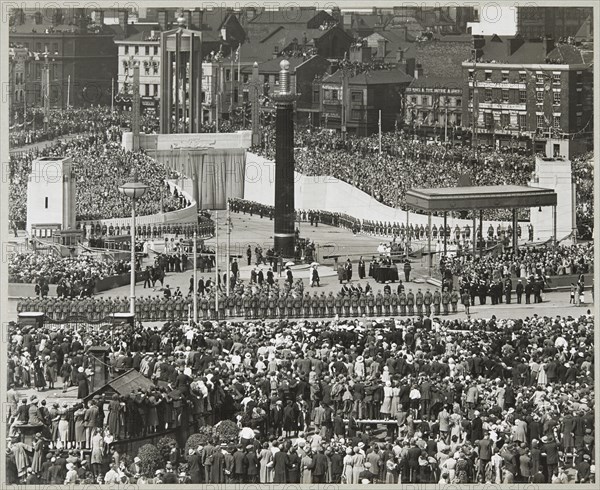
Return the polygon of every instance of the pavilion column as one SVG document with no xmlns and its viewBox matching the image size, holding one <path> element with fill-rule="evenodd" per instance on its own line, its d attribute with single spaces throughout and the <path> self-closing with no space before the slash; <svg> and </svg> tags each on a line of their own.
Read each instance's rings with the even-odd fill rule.
<svg viewBox="0 0 600 490">
<path fill-rule="evenodd" d="M 513 244 L 513 253 L 516 253 L 518 249 L 518 243 L 517 222 L 517 210 L 515 207 L 512 211 L 512 222 L 513 234 L 512 238 Z"/>
<path fill-rule="evenodd" d="M 479 248 L 479 253 L 480 257 L 484 254 L 482 253 L 483 243 L 483 210 L 480 210 L 480 216 L 479 233 L 482 239 L 482 240 L 481 244 Z"/>
<path fill-rule="evenodd" d="M 181 31 L 176 32 L 175 62 L 175 96 L 175 133 L 179 133 L 179 112 L 180 106 L 179 93 L 179 89 L 181 85 L 180 81 L 181 73 Z"/>
<path fill-rule="evenodd" d="M 553 246 L 554 250 L 556 249 L 557 245 L 557 206 L 553 204 L 552 209 L 552 221 L 553 219 L 552 228 L 552 232 Z"/>
<path fill-rule="evenodd" d="M 159 91 L 160 95 L 160 131 L 164 134 L 169 134 L 170 116 L 170 107 L 168 103 L 170 99 L 169 94 L 169 79 L 171 75 L 171 68 L 169 62 L 169 53 L 167 49 L 167 37 L 164 31 L 161 35 L 161 42 L 160 51 L 161 55 L 160 70 L 160 79 L 161 81 Z"/>
<path fill-rule="evenodd" d="M 473 213 L 473 227 L 472 225 L 473 233 L 473 237 L 472 235 L 473 243 L 473 257 L 474 259 L 477 255 L 477 231 L 476 214 L 477 212 L 474 208 Z"/>
<path fill-rule="evenodd" d="M 443 226 L 444 240 L 444 254 L 446 257 L 447 253 L 447 211 L 444 211 L 444 222 Z"/>
<path fill-rule="evenodd" d="M 432 214 L 430 211 L 428 214 L 428 259 L 429 277 L 433 276 L 432 275 L 433 264 L 433 260 L 431 244 L 431 240 L 432 218 Z"/>
<path fill-rule="evenodd" d="M 166 116 L 167 120 L 167 133 L 170 134 L 173 132 L 172 118 L 173 104 L 173 51 L 167 51 L 167 66 L 168 74 L 166 88 L 167 93 L 166 104 L 165 103 L 167 112 Z"/>
<path fill-rule="evenodd" d="M 406 259 L 410 258 L 409 257 L 410 240 L 409 221 L 409 210 L 407 206 L 406 215 L 406 227 L 407 227 L 406 231 L 407 235 L 406 248 Z"/>
</svg>

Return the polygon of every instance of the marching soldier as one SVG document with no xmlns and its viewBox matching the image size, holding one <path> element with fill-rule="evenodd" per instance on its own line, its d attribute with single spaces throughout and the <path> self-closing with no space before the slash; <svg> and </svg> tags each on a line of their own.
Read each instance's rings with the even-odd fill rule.
<svg viewBox="0 0 600 490">
<path fill-rule="evenodd" d="M 330 291 L 329 294 L 326 299 L 327 316 L 329 317 L 334 316 L 335 306 L 335 302 L 336 300 L 333 295 L 333 292 Z"/>
</svg>

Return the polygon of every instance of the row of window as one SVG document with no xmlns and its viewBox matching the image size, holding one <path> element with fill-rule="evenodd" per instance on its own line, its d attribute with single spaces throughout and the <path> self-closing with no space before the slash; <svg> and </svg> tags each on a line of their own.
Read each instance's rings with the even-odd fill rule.
<svg viewBox="0 0 600 490">
<path fill-rule="evenodd" d="M 504 89 L 494 95 L 493 89 L 484 89 L 483 98 L 484 102 L 509 103 L 510 101 L 510 92 L 508 89 Z M 555 105 L 561 105 L 561 91 L 554 91 L 552 97 L 552 103 Z M 527 102 L 527 92 L 524 90 L 518 90 L 518 103 L 522 104 Z M 546 95 L 546 91 L 536 91 L 536 102 L 541 103 L 543 102 Z M 469 100 L 473 101 L 473 89 L 469 89 Z"/>
<path fill-rule="evenodd" d="M 439 97 L 438 104 L 441 106 L 450 105 L 454 106 L 459 107 L 461 106 L 462 102 L 461 98 L 453 98 Z M 434 97 L 425 96 L 421 96 L 421 105 L 433 105 L 435 100 Z M 410 103 L 413 105 L 418 105 L 418 98 L 414 96 L 410 98 Z"/>
<path fill-rule="evenodd" d="M 123 47 L 123 54 L 132 55 L 158 55 L 159 46 L 146 46 L 130 45 Z"/>
<path fill-rule="evenodd" d="M 484 72 L 483 80 L 492 82 L 519 83 L 527 83 L 527 72 L 521 71 L 517 73 L 512 73 L 509 71 L 504 71 L 500 72 L 500 77 L 497 76 L 498 72 L 490 71 L 489 70 Z M 561 73 L 554 73 L 550 76 L 540 73 L 535 73 L 536 83 L 541 84 L 545 83 L 550 77 L 553 85 L 560 85 L 561 81 Z M 468 80 L 472 82 L 475 78 L 474 70 L 469 70 L 468 76 Z M 481 79 L 481 75 L 477 75 L 477 80 Z"/>
</svg>

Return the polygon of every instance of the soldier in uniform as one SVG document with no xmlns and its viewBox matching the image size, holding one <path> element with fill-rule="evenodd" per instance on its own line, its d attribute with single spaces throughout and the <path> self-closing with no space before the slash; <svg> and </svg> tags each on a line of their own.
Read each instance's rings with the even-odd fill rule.
<svg viewBox="0 0 600 490">
<path fill-rule="evenodd" d="M 327 310 L 326 312 L 328 317 L 330 317 L 334 316 L 335 306 L 335 302 L 336 300 L 333 295 L 333 292 L 330 291 L 329 294 L 326 299 L 326 306 Z"/>
<path fill-rule="evenodd" d="M 335 315 L 340 315 L 341 317 L 342 312 L 343 298 L 341 293 L 340 294 L 339 292 L 335 298 Z"/>
<path fill-rule="evenodd" d="M 375 307 L 375 297 L 373 293 L 373 291 L 370 291 L 367 296 L 366 302 L 367 301 L 368 314 L 369 316 L 373 316 L 374 315 Z"/>
<path fill-rule="evenodd" d="M 319 315 L 319 302 L 320 298 L 318 294 L 319 293 L 314 293 L 310 299 L 311 309 L 311 313 L 312 317 L 318 317 Z"/>
<path fill-rule="evenodd" d="M 508 277 L 507 277 L 504 283 L 504 291 L 506 298 L 506 302 L 507 304 L 511 304 L 512 289 L 512 280 Z"/>
<path fill-rule="evenodd" d="M 455 288 L 450 295 L 450 300 L 452 307 L 452 311 L 453 313 L 457 313 L 457 306 L 460 298 L 458 293 Z"/>
<path fill-rule="evenodd" d="M 326 316 L 326 297 L 324 292 L 321 292 L 321 294 L 318 301 L 319 311 L 319 316 L 323 318 L 324 317 Z"/>
<path fill-rule="evenodd" d="M 376 293 L 375 300 L 376 312 L 377 316 L 381 316 L 382 315 L 383 297 L 381 293 L 381 290 L 378 290 L 377 295 Z"/>
<path fill-rule="evenodd" d="M 184 319 L 183 318 L 184 312 L 183 313 L 184 307 L 184 302 L 182 296 L 179 296 L 175 298 L 174 305 L 175 315 L 175 319 L 180 320 Z"/>
<path fill-rule="evenodd" d="M 386 291 L 383 296 L 383 308 L 385 316 L 390 316 L 390 309 L 391 303 L 390 292 Z"/>
<path fill-rule="evenodd" d="M 285 317 L 289 318 L 293 318 L 294 299 L 290 293 L 289 292 L 285 298 L 285 307 L 286 305 L 285 313 Z"/>
<path fill-rule="evenodd" d="M 418 317 L 423 315 L 423 309 L 424 297 L 422 292 L 420 288 L 419 288 L 417 292 L 415 297 L 415 301 L 417 313 Z"/>
<path fill-rule="evenodd" d="M 305 318 L 306 318 L 310 317 L 310 313 L 311 299 L 310 295 L 307 290 L 303 299 L 303 314 Z"/>
<path fill-rule="evenodd" d="M 444 315 L 448 315 L 449 313 L 450 294 L 449 294 L 447 289 L 444 289 L 444 291 L 442 294 L 441 303 L 442 301 L 443 313 Z"/>
<path fill-rule="evenodd" d="M 395 292 L 392 292 L 390 301 L 391 303 L 392 316 L 398 316 L 398 310 L 399 298 L 397 292 L 393 291 Z"/>
<path fill-rule="evenodd" d="M 268 303 L 268 299 L 265 293 L 264 292 L 260 294 L 259 300 L 260 318 L 266 318 L 267 314 Z"/>
<path fill-rule="evenodd" d="M 407 303 L 407 297 L 406 292 L 402 291 L 399 296 L 400 311 L 400 315 L 402 316 L 406 316 L 407 312 L 407 307 L 406 309 Z"/>
<path fill-rule="evenodd" d="M 164 322 L 167 318 L 167 305 L 164 299 L 165 298 L 160 298 L 159 307 L 159 319 Z"/>
<path fill-rule="evenodd" d="M 202 314 L 201 318 L 205 320 L 208 319 L 208 302 L 207 297 L 203 296 L 200 301 L 200 305 L 199 305 L 202 312 Z"/>
<path fill-rule="evenodd" d="M 434 315 L 439 317 L 440 313 L 441 295 L 439 290 L 436 290 L 433 295 Z"/>
<path fill-rule="evenodd" d="M 365 294 L 361 294 L 358 299 L 358 302 L 360 311 L 360 315 L 366 315 L 367 313 L 367 307 L 366 309 L 367 303 L 367 295 Z"/>
<path fill-rule="evenodd" d="M 219 291 L 214 292 L 219 296 L 218 309 L 218 319 L 222 320 L 223 319 L 225 318 L 226 300 L 226 298 L 224 294 L 219 292 Z M 258 308 L 254 309 L 257 313 L 258 309 Z M 256 302 L 258 303 L 258 298 L 256 298 Z"/>
<path fill-rule="evenodd" d="M 410 288 L 407 295 L 407 302 L 408 315 L 410 316 L 414 316 L 414 309 L 415 299 L 414 294 Z"/>
<path fill-rule="evenodd" d="M 355 291 L 350 298 L 350 301 L 352 316 L 358 316 L 359 314 L 359 293 Z"/>
</svg>

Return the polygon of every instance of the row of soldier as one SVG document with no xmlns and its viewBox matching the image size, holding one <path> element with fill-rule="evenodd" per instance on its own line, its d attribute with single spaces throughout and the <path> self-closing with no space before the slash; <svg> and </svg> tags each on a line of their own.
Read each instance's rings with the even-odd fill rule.
<svg viewBox="0 0 600 490">
<path fill-rule="evenodd" d="M 194 232 L 199 237 L 209 237 L 214 235 L 214 221 L 205 219 L 200 223 L 159 224 L 145 224 L 136 226 L 136 236 L 143 238 L 160 238 L 166 235 L 172 234 L 189 239 L 193 238 Z M 119 225 L 108 224 L 97 222 L 81 227 L 81 223 L 78 223 L 77 228 L 83 229 L 85 238 L 105 236 L 127 236 L 131 234 L 131 225 L 125 222 Z"/>
<path fill-rule="evenodd" d="M 401 286 L 398 291 L 392 291 L 388 285 L 382 290 L 374 291 L 357 287 L 329 294 L 315 292 L 295 293 L 281 293 L 266 285 L 254 292 L 247 290 L 227 296 L 213 288 L 198 299 L 198 318 L 203 319 L 221 319 L 227 317 L 243 317 L 247 319 L 266 318 L 321 318 L 339 316 L 347 317 L 368 316 L 444 315 L 457 312 L 460 299 L 458 292 L 446 290 L 424 291 L 419 289 L 414 293 L 410 288 L 406 293 Z M 109 318 L 111 314 L 129 312 L 130 303 L 127 297 L 105 298 L 23 298 L 18 302 L 17 311 L 42 311 L 53 321 L 67 321 L 72 318 L 98 322 Z M 142 321 L 156 321 L 183 320 L 192 314 L 193 298 L 189 295 L 185 297 L 177 292 L 169 297 L 157 296 L 147 296 L 136 299 L 136 317 Z M 219 295 L 218 308 L 215 294 Z"/>
<path fill-rule="evenodd" d="M 310 222 L 311 226 L 316 226 L 320 223 L 332 226 L 350 229 L 357 233 L 362 233 L 380 236 L 396 236 L 404 239 L 408 237 L 412 239 L 421 240 L 425 239 L 429 236 L 428 227 L 422 224 L 418 225 L 411 223 L 407 226 L 403 223 L 365 220 L 361 220 L 342 213 L 334 213 L 318 210 L 296 210 L 296 222 Z M 230 199 L 230 207 L 232 211 L 259 215 L 261 217 L 266 216 L 273 217 L 273 207 L 255 202 L 238 199 Z M 447 224 L 445 228 L 445 237 L 458 241 L 471 238 L 472 230 L 468 224 L 460 228 L 457 223 L 453 229 Z M 486 233 L 488 240 L 495 238 L 499 239 L 511 237 L 513 232 L 513 225 L 509 223 L 506 230 L 498 224 L 495 229 L 490 223 Z M 431 239 L 444 238 L 444 225 L 437 226 L 433 224 L 431 228 Z M 529 222 L 527 226 L 528 240 L 533 242 L 533 227 Z M 517 236 L 521 239 L 523 231 L 520 223 L 517 227 Z M 479 240 L 483 238 L 484 233 L 479 228 L 478 233 Z"/>
</svg>

